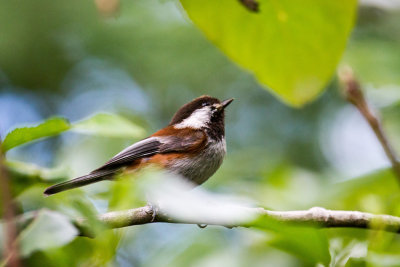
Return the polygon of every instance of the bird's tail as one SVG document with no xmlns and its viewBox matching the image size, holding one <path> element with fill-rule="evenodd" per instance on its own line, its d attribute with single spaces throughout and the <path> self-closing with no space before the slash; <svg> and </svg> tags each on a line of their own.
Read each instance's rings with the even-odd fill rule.
<svg viewBox="0 0 400 267">
<path fill-rule="evenodd" d="M 48 196 L 67 190 L 87 185 L 97 182 L 109 179 L 115 174 L 115 170 L 104 170 L 100 171 L 96 171 L 84 176 L 79 177 L 71 180 L 60 183 L 49 187 L 44 191 L 44 195 Z"/>
</svg>

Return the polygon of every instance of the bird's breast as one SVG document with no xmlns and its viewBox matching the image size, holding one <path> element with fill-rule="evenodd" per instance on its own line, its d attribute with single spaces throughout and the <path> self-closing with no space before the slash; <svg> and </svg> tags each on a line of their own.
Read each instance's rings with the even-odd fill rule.
<svg viewBox="0 0 400 267">
<path fill-rule="evenodd" d="M 169 170 L 173 172 L 181 175 L 187 179 L 197 184 L 201 184 L 203 183 L 216 172 L 222 163 L 226 152 L 226 143 L 224 138 L 221 140 L 210 140 L 207 144 L 205 148 L 201 152 L 194 155 L 179 157 L 169 161 L 166 167 Z"/>
</svg>

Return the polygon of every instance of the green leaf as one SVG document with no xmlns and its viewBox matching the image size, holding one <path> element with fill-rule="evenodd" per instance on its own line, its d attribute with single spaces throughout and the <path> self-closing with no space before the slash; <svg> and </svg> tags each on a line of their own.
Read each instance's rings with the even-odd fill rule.
<svg viewBox="0 0 400 267">
<path fill-rule="evenodd" d="M 294 106 L 300 106 L 314 99 L 321 93 L 333 74 L 343 52 L 355 19 L 357 4 L 357 0 L 332 0 L 328 1 L 312 0 L 281 0 L 277 1 L 265 0 L 259 0 L 259 12 L 251 12 L 238 1 L 226 0 L 213 1 L 181 0 L 183 6 L 190 18 L 205 34 L 212 41 L 231 59 L 242 67 L 253 73 L 260 82 L 285 102 Z"/>
<path fill-rule="evenodd" d="M 398 204 L 400 200 L 400 192 L 397 178 L 394 174 L 391 168 L 384 168 L 346 181 L 335 184 L 321 194 L 321 198 L 318 203 L 329 209 L 337 209 L 356 210 L 380 214 L 388 214 L 397 216 L 400 215 L 400 208 Z"/>
<path fill-rule="evenodd" d="M 66 119 L 57 117 L 49 119 L 38 125 L 39 126 L 29 127 L 17 128 L 10 132 L 5 138 L 2 144 L 2 150 L 5 152 L 14 147 L 43 138 L 57 135 L 67 130 L 70 130 L 81 133 L 108 137 L 133 138 L 141 137 L 145 135 L 145 130 L 128 120 L 120 116 L 111 114 L 105 114 L 101 113 L 90 118 L 76 123 L 72 127 Z"/>
<path fill-rule="evenodd" d="M 54 117 L 56 118 L 51 118 L 38 125 L 33 127 L 29 127 L 17 128 L 12 131 L 8 133 L 3 142 L 2 146 L 2 150 L 5 152 L 14 147 L 46 137 L 54 136 L 60 133 L 69 129 L 70 125 L 68 121 L 64 118 Z"/>
<path fill-rule="evenodd" d="M 298 257 L 308 264 L 315 265 L 319 263 L 325 264 L 323 265 L 327 267 L 330 261 L 329 246 L 327 238 L 323 234 L 322 232 L 316 229 L 299 227 L 293 227 L 289 230 L 287 229 L 270 242 L 271 245 Z"/>
<path fill-rule="evenodd" d="M 132 138 L 137 138 L 145 136 L 145 131 L 142 127 L 138 126 L 130 121 L 118 115 L 112 114 L 99 113 L 89 118 L 74 124 L 71 130 L 79 133 L 95 135 L 109 137 Z"/>
<path fill-rule="evenodd" d="M 36 251 L 59 247 L 68 243 L 76 237 L 78 233 L 77 229 L 72 224 L 67 217 L 59 213 L 47 210 L 41 210 L 31 224 L 23 230 L 20 237 L 21 251 L 22 256 L 26 257 Z"/>
<path fill-rule="evenodd" d="M 328 240 L 324 232 L 318 229 L 276 221 L 272 218 L 262 217 L 255 221 L 254 226 L 266 231 L 272 231 L 277 235 L 269 243 L 270 245 L 296 256 L 309 265 L 315 266 L 316 264 L 321 263 L 328 267 L 331 258 L 330 256 Z"/>
<path fill-rule="evenodd" d="M 17 175 L 25 178 L 29 178 L 38 179 L 43 181 L 66 180 L 69 176 L 68 168 L 62 166 L 55 168 L 45 168 L 34 164 L 17 161 L 7 161 L 6 164 L 8 169 L 13 176 Z"/>
</svg>

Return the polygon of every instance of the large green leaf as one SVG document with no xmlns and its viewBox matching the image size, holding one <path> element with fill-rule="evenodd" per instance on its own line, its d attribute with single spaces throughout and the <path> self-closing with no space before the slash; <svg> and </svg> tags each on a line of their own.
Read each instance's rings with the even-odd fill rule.
<svg viewBox="0 0 400 267">
<path fill-rule="evenodd" d="M 91 134 L 101 136 L 110 137 L 133 138 L 143 137 L 145 130 L 128 120 L 118 115 L 112 114 L 99 113 L 85 120 L 78 122 L 74 125 L 72 129 L 73 131 L 85 134 Z"/>
<path fill-rule="evenodd" d="M 63 118 L 56 117 L 47 120 L 40 124 L 36 126 L 32 127 L 27 127 L 19 128 L 15 129 L 8 134 L 5 138 L 2 145 L 2 149 L 4 152 L 14 147 L 42 138 L 56 135 L 60 133 L 69 129 L 70 125 L 68 121 Z"/>
<path fill-rule="evenodd" d="M 180 0 L 190 18 L 205 34 L 214 43 L 234 61 L 254 74 L 259 81 L 285 102 L 294 106 L 300 106 L 314 99 L 323 90 L 333 73 L 345 47 L 347 38 L 352 28 L 356 12 L 357 0 L 259 0 L 260 12 L 252 12 L 247 9 L 237 0 L 202 1 L 194 0 Z"/>
<path fill-rule="evenodd" d="M 31 224 L 23 230 L 20 237 L 21 249 L 21 254 L 24 256 L 28 256 L 35 251 L 40 250 L 44 250 L 61 246 L 70 242 L 78 235 L 78 231 L 72 224 L 67 217 L 59 213 L 47 210 L 41 210 Z"/>
</svg>

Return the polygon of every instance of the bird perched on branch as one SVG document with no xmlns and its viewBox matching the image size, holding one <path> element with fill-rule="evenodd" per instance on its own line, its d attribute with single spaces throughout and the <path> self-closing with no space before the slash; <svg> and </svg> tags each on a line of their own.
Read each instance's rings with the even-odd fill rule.
<svg viewBox="0 0 400 267">
<path fill-rule="evenodd" d="M 171 172 L 176 173 L 194 183 L 200 185 L 213 175 L 220 166 L 226 153 L 226 149 L 224 119 L 224 110 L 234 99 L 229 99 L 222 101 L 209 96 L 201 96 L 184 105 L 176 112 L 168 126 L 158 131 L 149 137 L 134 144 L 121 151 L 102 166 L 94 170 L 88 174 L 47 188 L 43 193 L 47 196 L 67 190 L 83 186 L 105 180 L 111 180 L 117 175 L 124 172 L 131 172 L 137 170 L 150 164 L 154 164 Z"/>
</svg>

